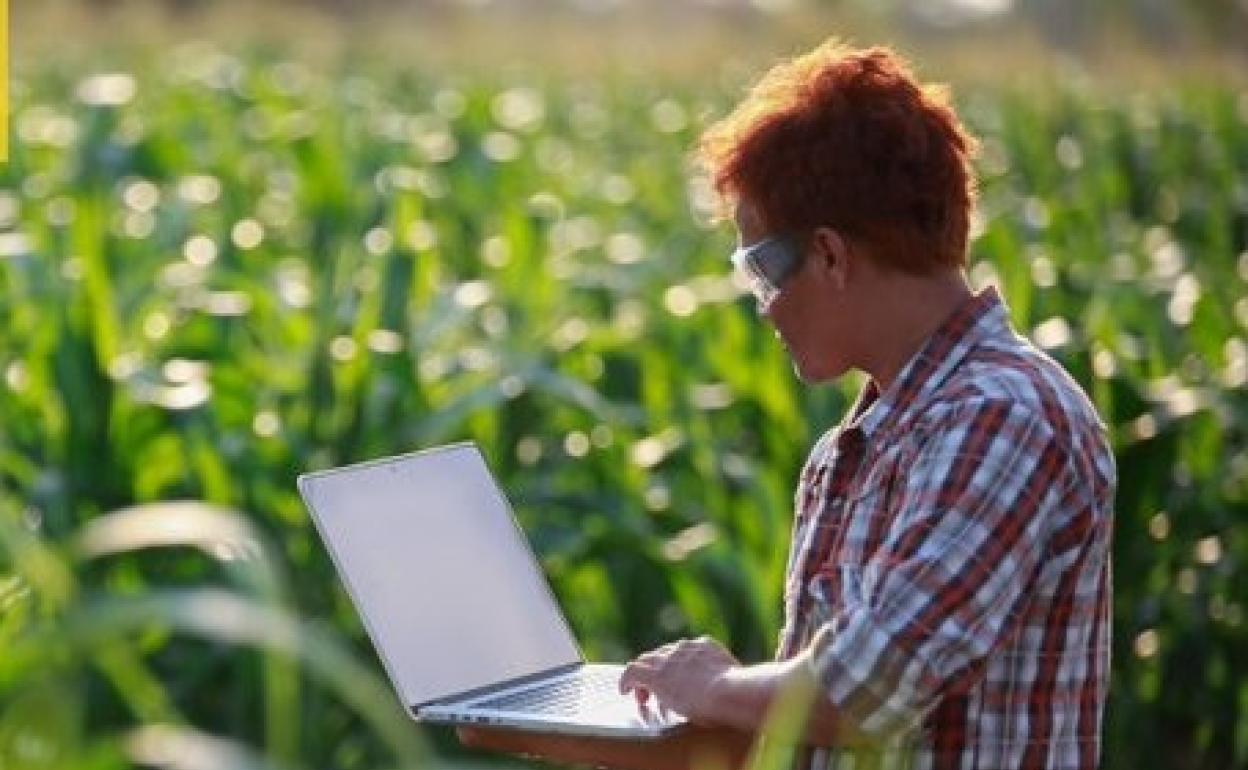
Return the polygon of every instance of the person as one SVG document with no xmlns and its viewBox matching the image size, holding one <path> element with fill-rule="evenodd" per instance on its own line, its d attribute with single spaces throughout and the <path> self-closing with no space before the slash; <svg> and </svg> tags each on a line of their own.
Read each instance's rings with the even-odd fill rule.
<svg viewBox="0 0 1248 770">
<path fill-rule="evenodd" d="M 832 41 L 769 70 L 728 117 L 706 130 L 700 155 L 740 235 L 734 259 L 804 382 L 816 385 L 859 369 L 867 381 L 846 417 L 817 441 L 799 477 L 784 599 L 785 620 L 775 661 L 745 666 L 713 639 L 683 640 L 643 654 L 626 667 L 621 688 L 686 715 L 697 728 L 680 738 L 650 745 L 466 730 L 461 736 L 469 745 L 535 754 L 558 762 L 636 768 L 687 768 L 709 745 L 729 764 L 742 764 L 753 736 L 766 729 L 770 709 L 789 688 L 813 691 L 797 763 L 800 769 L 891 768 L 1089 770 L 1098 766 L 1110 664 L 1112 504 L 1117 475 L 1103 425 L 1086 396 L 1061 366 L 1014 332 L 997 289 L 971 290 L 965 272 L 975 185 L 971 164 L 976 146 L 939 88 L 921 84 L 901 57 L 884 47 L 856 50 Z"/>
</svg>

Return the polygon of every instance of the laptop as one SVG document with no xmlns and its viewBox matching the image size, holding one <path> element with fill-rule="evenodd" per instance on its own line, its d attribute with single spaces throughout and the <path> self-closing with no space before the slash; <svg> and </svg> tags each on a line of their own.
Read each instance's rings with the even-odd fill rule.
<svg viewBox="0 0 1248 770">
<path fill-rule="evenodd" d="M 681 728 L 687 720 L 675 714 L 661 715 L 617 690 L 623 666 L 587 663 L 504 496 L 476 445 L 468 442 L 302 475 L 298 478 L 298 489 L 395 689 L 410 715 L 422 722 L 461 725 L 489 725 L 537 731 L 610 737 L 656 738 Z"/>
</svg>

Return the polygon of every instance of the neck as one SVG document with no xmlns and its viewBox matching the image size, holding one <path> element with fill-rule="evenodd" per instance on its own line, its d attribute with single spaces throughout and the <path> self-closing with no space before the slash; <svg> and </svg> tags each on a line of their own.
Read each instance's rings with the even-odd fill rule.
<svg viewBox="0 0 1248 770">
<path fill-rule="evenodd" d="M 870 350 L 862 351 L 860 368 L 868 374 L 882 393 L 891 386 L 902 369 L 930 337 L 957 308 L 971 296 L 971 291 L 961 271 L 951 271 L 932 276 L 919 277 L 900 274 L 891 275 L 873 302 L 873 328 L 879 331 L 873 337 Z"/>
</svg>

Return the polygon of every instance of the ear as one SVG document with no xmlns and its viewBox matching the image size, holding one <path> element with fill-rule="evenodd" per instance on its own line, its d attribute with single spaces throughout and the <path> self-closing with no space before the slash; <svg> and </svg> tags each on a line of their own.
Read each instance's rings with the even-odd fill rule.
<svg viewBox="0 0 1248 770">
<path fill-rule="evenodd" d="M 852 255 L 848 240 L 835 229 L 828 227 L 819 227 L 813 232 L 811 249 L 819 267 L 839 291 L 843 289 L 849 284 Z"/>
</svg>

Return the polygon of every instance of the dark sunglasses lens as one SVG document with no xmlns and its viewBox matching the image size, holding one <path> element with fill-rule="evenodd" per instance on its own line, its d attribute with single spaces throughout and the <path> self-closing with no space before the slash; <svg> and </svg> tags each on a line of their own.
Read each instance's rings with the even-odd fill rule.
<svg viewBox="0 0 1248 770">
<path fill-rule="evenodd" d="M 797 268 L 800 255 L 794 243 L 789 238 L 777 238 L 761 244 L 751 255 L 751 261 L 754 268 L 769 284 L 778 289 Z"/>
</svg>

